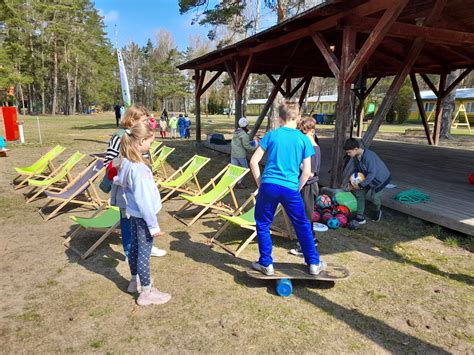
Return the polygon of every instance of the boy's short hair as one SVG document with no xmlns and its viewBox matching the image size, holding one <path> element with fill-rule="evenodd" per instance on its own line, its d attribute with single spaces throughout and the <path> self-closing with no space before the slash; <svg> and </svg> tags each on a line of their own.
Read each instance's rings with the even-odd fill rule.
<svg viewBox="0 0 474 355">
<path fill-rule="evenodd" d="M 297 120 L 299 117 L 299 104 L 295 102 L 287 101 L 278 106 L 279 117 L 285 122 Z"/>
<path fill-rule="evenodd" d="M 360 144 L 359 141 L 354 138 L 348 138 L 344 143 L 343 149 L 346 150 L 351 150 L 355 149 L 360 148 Z"/>
</svg>

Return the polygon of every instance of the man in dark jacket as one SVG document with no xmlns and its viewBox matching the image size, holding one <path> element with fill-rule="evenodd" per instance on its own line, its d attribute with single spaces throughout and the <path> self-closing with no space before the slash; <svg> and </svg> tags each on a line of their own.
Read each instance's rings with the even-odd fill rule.
<svg viewBox="0 0 474 355">
<path fill-rule="evenodd" d="M 364 224 L 366 221 L 364 217 L 366 198 L 374 204 L 375 208 L 373 220 L 377 222 L 380 221 L 382 213 L 381 208 L 381 192 L 391 180 L 391 174 L 384 162 L 379 157 L 376 153 L 368 149 L 363 149 L 360 142 L 353 138 L 346 140 L 343 147 L 349 157 L 353 158 L 354 169 L 353 173 L 364 173 L 365 179 L 359 182 L 350 180 L 349 187 L 357 199 L 357 215 L 355 219 L 361 224 Z"/>
</svg>

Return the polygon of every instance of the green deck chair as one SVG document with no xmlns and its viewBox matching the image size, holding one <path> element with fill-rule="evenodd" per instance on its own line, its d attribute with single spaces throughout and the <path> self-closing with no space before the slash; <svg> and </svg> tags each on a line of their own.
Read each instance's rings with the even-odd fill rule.
<svg viewBox="0 0 474 355">
<path fill-rule="evenodd" d="M 249 171 L 249 169 L 229 164 L 224 169 L 213 178 L 211 180 L 202 190 L 204 193 L 212 184 L 212 189 L 202 195 L 193 196 L 182 194 L 179 196 L 188 201 L 176 214 L 174 217 L 181 221 L 177 215 L 192 205 L 196 205 L 204 207 L 192 220 L 189 224 L 183 221 L 182 222 L 190 226 L 196 221 L 209 209 L 216 209 L 230 214 L 239 208 L 233 189 L 237 182 L 243 178 Z M 220 201 L 230 193 L 235 207 L 236 208 L 224 204 Z M 216 181 L 220 178 L 219 182 L 216 185 Z"/>
<path fill-rule="evenodd" d="M 26 197 L 28 198 L 26 202 L 29 203 L 36 199 L 36 197 L 46 190 L 57 191 L 62 190 L 54 187 L 57 183 L 61 183 L 65 181 L 72 181 L 70 174 L 70 172 L 75 165 L 86 156 L 82 153 L 76 151 L 72 156 L 67 159 L 64 163 L 43 180 L 37 179 L 28 179 L 28 184 L 34 188 L 28 193 L 33 193 L 37 188 L 38 190 L 32 196 Z"/>
<path fill-rule="evenodd" d="M 164 177 L 167 178 L 167 174 L 165 166 L 166 160 L 168 157 L 175 149 L 167 146 L 163 146 L 159 151 L 159 153 L 153 161 L 152 166 L 152 170 L 153 174 L 158 175 L 160 170 L 162 171 Z"/>
<path fill-rule="evenodd" d="M 120 211 L 118 207 L 112 206 L 108 206 L 104 204 L 92 216 L 88 218 L 73 216 L 70 218 L 79 225 L 70 236 L 64 241 L 64 245 L 79 255 L 83 259 L 87 258 L 109 235 L 118 229 L 120 231 Z M 100 238 L 84 253 L 81 252 L 77 249 L 71 246 L 71 240 L 77 236 L 82 230 L 87 230 L 104 232 Z"/>
<path fill-rule="evenodd" d="M 202 168 L 210 161 L 210 158 L 205 157 L 197 155 L 194 155 L 191 159 L 187 161 L 184 165 L 180 167 L 167 179 L 159 183 L 159 186 L 162 191 L 169 191 L 166 196 L 162 197 L 162 202 L 166 201 L 173 193 L 177 191 L 186 193 L 196 195 L 200 194 L 201 188 L 198 180 L 197 175 Z M 194 190 L 190 187 L 186 187 L 193 179 L 196 184 L 198 190 Z"/>
<path fill-rule="evenodd" d="M 226 221 L 220 229 L 215 234 L 211 239 L 211 243 L 218 245 L 226 251 L 237 257 L 250 243 L 257 235 L 256 228 L 256 222 L 254 216 L 256 199 L 256 195 L 259 193 L 257 189 L 242 205 L 234 214 L 233 216 L 221 215 L 218 216 Z M 243 239 L 235 251 L 227 245 L 222 243 L 216 239 L 232 224 L 240 226 L 239 227 L 253 231 L 253 233 L 248 237 Z M 276 210 L 275 217 L 282 211 L 286 230 L 284 230 L 274 225 L 271 225 L 270 234 L 285 237 L 292 238 L 290 224 L 287 215 L 280 204 Z M 241 214 L 246 207 L 253 202 L 254 206 L 243 214 Z"/>
<path fill-rule="evenodd" d="M 149 154 L 150 152 L 150 162 L 151 160 L 152 164 L 156 157 L 159 153 L 161 149 L 159 148 L 161 147 L 163 143 L 158 141 L 153 141 L 150 147 Z"/>
<path fill-rule="evenodd" d="M 58 145 L 52 149 L 45 154 L 39 159 L 30 166 L 24 167 L 14 168 L 19 175 L 13 179 L 13 183 L 23 176 L 26 176 L 13 188 L 18 189 L 26 185 L 29 179 L 35 176 L 42 177 L 41 173 L 42 174 L 49 169 L 51 173 L 55 168 L 51 161 L 61 154 L 66 148 Z"/>
</svg>

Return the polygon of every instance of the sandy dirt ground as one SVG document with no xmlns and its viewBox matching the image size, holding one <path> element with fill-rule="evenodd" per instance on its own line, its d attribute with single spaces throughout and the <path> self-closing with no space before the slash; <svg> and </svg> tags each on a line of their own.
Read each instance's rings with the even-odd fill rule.
<svg viewBox="0 0 474 355">
<path fill-rule="evenodd" d="M 88 153 L 104 151 L 109 136 L 114 130 L 112 115 L 109 120 L 70 118 L 45 120 L 42 127 L 45 143 L 12 147 L 8 158 L 0 158 L 0 343 L 2 353 L 130 353 L 135 351 L 226 353 L 299 352 L 314 353 L 474 353 L 474 260 L 472 256 L 472 239 L 387 209 L 380 224 L 369 222 L 358 231 L 340 230 L 321 233 L 319 250 L 324 260 L 347 267 L 351 274 L 350 279 L 335 283 L 303 281 L 293 281 L 294 294 L 287 298 L 277 297 L 273 282 L 250 279 L 244 269 L 259 256 L 254 242 L 237 259 L 217 247 L 210 248 L 208 241 L 222 223 L 214 212 L 207 214 L 190 228 L 171 216 L 185 203 L 179 197 L 166 202 L 158 218 L 166 235 L 154 243 L 168 251 L 168 256 L 151 259 L 152 275 L 157 288 L 172 294 L 172 300 L 164 306 L 138 307 L 135 302 L 136 297 L 126 293 L 130 272 L 124 257 L 119 235 L 113 234 L 85 261 L 63 246 L 64 239 L 75 227 L 70 215 L 89 216 L 91 211 L 75 207 L 45 223 L 38 211 L 45 198 L 26 205 L 24 195 L 27 189 L 13 190 L 14 166 L 27 166 L 56 143 L 60 143 L 67 147 L 62 159 L 76 150 Z M 196 153 L 211 157 L 211 163 L 199 176 L 201 181 L 207 181 L 228 163 L 229 157 L 195 145 L 194 141 L 166 141 L 177 150 L 169 158 L 169 170 L 175 169 Z M 274 237 L 274 259 L 280 262 L 304 262 L 288 253 L 295 241 Z M 221 239 L 236 246 L 248 232 L 238 228 L 230 228 Z M 98 233 L 88 232 L 75 239 L 74 246 L 85 251 L 98 237 Z M 244 183 L 250 188 L 236 191 L 239 201 L 244 201 L 255 187 L 248 176 Z"/>
</svg>

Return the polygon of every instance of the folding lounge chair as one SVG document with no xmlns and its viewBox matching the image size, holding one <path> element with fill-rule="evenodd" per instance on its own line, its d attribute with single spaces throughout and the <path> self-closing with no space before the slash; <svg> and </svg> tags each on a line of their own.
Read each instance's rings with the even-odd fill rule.
<svg viewBox="0 0 474 355">
<path fill-rule="evenodd" d="M 231 254 L 237 257 L 250 243 L 257 235 L 256 228 L 256 224 L 254 216 L 256 199 L 256 195 L 259 193 L 257 189 L 249 198 L 234 214 L 233 216 L 220 215 L 218 216 L 226 221 L 220 229 L 215 234 L 211 239 L 211 243 L 218 245 Z M 253 231 L 251 235 L 246 238 L 244 238 L 236 250 L 231 249 L 228 245 L 222 243 L 216 240 L 232 223 L 246 229 Z M 290 223 L 286 214 L 281 205 L 279 205 L 275 213 L 275 217 L 282 211 L 286 230 L 284 230 L 276 226 L 272 225 L 270 232 L 270 234 L 280 236 L 291 238 L 291 232 Z M 254 206 L 245 213 L 241 214 L 245 208 L 252 202 Z"/>
<path fill-rule="evenodd" d="M 178 214 L 192 205 L 196 205 L 204 207 L 189 223 L 182 221 L 184 223 L 190 226 L 196 221 L 209 209 L 216 209 L 231 214 L 239 208 L 233 189 L 236 183 L 246 175 L 249 171 L 249 169 L 229 164 L 211 180 L 202 190 L 203 192 L 212 185 L 212 189 L 201 195 L 194 196 L 182 194 L 179 196 L 188 201 L 176 214 Z M 230 193 L 235 207 L 235 208 L 224 204 L 220 201 Z M 216 182 L 220 176 L 220 180 L 216 185 Z M 181 221 L 177 215 L 174 216 Z"/>
<path fill-rule="evenodd" d="M 64 245 L 79 255 L 84 259 L 88 257 L 111 233 L 120 228 L 120 211 L 118 207 L 112 206 L 107 207 L 105 204 L 89 218 L 78 217 L 76 216 L 71 216 L 71 219 L 78 224 L 77 229 L 73 231 L 71 235 L 64 241 Z M 77 249 L 70 245 L 70 241 L 79 234 L 82 230 L 88 230 L 104 232 L 100 238 L 84 253 L 82 253 Z"/>
<path fill-rule="evenodd" d="M 162 198 L 162 202 L 166 201 L 173 193 L 177 191 L 195 195 L 200 194 L 201 188 L 198 180 L 197 175 L 202 168 L 210 161 L 210 158 L 204 157 L 197 155 L 195 155 L 177 170 L 167 179 L 159 183 L 159 186 L 162 191 L 170 191 Z M 189 187 L 185 187 L 194 179 L 198 190 L 194 190 Z"/>
<path fill-rule="evenodd" d="M 44 177 L 42 174 L 49 170 L 49 172 L 55 171 L 55 168 L 51 161 L 61 154 L 66 148 L 58 145 L 52 149 L 31 165 L 26 167 L 15 168 L 15 170 L 19 175 L 12 180 L 14 184 L 18 179 L 23 178 L 18 184 L 14 186 L 14 189 L 18 189 L 26 185 L 29 179 L 35 177 Z"/>
<path fill-rule="evenodd" d="M 150 148 L 149 153 L 150 151 L 150 162 L 151 160 L 152 164 L 156 157 L 159 153 L 161 149 L 159 148 L 161 147 L 163 143 L 158 141 L 154 141 L 151 145 Z"/>
<path fill-rule="evenodd" d="M 104 203 L 93 184 L 94 181 L 98 176 L 103 174 L 104 170 L 104 164 L 103 160 L 94 160 L 84 171 L 63 189 L 63 191 L 57 192 L 45 191 L 45 195 L 49 200 L 39 211 L 42 216 L 47 220 L 48 220 L 57 214 L 63 207 L 69 203 L 73 203 L 85 206 L 91 206 L 97 208 Z M 56 208 L 47 217 L 42 211 L 54 201 L 60 202 L 59 203 Z M 77 198 L 81 195 L 87 198 L 87 200 Z"/>
<path fill-rule="evenodd" d="M 26 202 L 28 203 L 32 202 L 35 198 L 43 192 L 48 189 L 57 191 L 62 189 L 55 187 L 58 183 L 62 183 L 65 181 L 72 181 L 70 174 L 70 172 L 75 165 L 86 156 L 79 152 L 75 152 L 70 158 L 43 180 L 37 179 L 29 179 L 28 184 L 34 188 L 28 193 L 32 193 L 38 188 L 40 189 L 30 197 L 28 199 Z"/>
<path fill-rule="evenodd" d="M 153 161 L 152 166 L 152 170 L 153 174 L 158 175 L 159 175 L 159 170 L 161 169 L 165 178 L 167 178 L 167 174 L 165 166 L 166 160 L 168 157 L 175 149 L 167 146 L 163 146 L 160 150 L 159 153 Z"/>
</svg>

